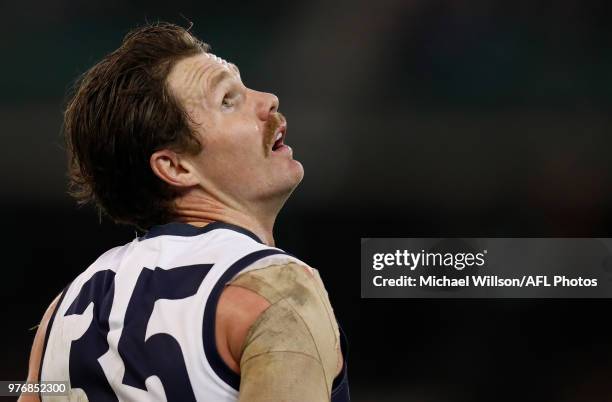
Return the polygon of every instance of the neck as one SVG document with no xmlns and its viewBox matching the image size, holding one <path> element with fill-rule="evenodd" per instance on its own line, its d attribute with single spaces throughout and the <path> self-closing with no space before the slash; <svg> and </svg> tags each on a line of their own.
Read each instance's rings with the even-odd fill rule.
<svg viewBox="0 0 612 402">
<path fill-rule="evenodd" d="M 275 242 L 273 236 L 273 228 L 277 213 L 261 213 L 247 212 L 237 208 L 232 208 L 210 197 L 200 194 L 191 194 L 183 196 L 176 200 L 175 205 L 175 220 L 196 226 L 202 227 L 214 221 L 219 221 L 235 225 L 249 230 L 259 237 L 266 245 L 274 246 Z"/>
</svg>

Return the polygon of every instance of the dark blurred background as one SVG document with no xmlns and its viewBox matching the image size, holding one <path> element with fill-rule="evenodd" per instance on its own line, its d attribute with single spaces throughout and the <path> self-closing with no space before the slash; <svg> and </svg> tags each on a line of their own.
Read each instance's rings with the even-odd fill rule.
<svg viewBox="0 0 612 402">
<path fill-rule="evenodd" d="M 194 33 L 213 46 L 213 52 L 239 66 L 246 86 L 276 93 L 289 123 L 288 142 L 306 169 L 305 179 L 277 220 L 277 244 L 317 267 L 326 283 L 335 311 L 350 340 L 350 376 L 354 402 L 612 401 L 611 300 L 368 300 L 360 298 L 359 237 L 426 236 L 612 236 L 612 171 L 610 167 L 612 86 L 612 3 L 605 1 L 407 1 L 377 0 L 241 3 L 170 1 L 25 1 L 1 3 L 0 126 L 3 142 L 1 181 L 4 267 L 2 281 L 3 351 L 0 363 L 0 380 L 25 379 L 34 327 L 55 295 L 104 250 L 134 238 L 134 230 L 114 225 L 88 207 L 78 209 L 66 193 L 61 118 L 67 92 L 75 78 L 117 45 L 129 28 L 162 19 L 188 26 L 192 20 Z"/>
</svg>

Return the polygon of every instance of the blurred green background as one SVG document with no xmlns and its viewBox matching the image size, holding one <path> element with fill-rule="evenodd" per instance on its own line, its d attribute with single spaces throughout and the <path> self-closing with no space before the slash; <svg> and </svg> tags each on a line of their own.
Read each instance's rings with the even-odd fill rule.
<svg viewBox="0 0 612 402">
<path fill-rule="evenodd" d="M 67 94 L 76 77 L 117 46 L 130 28 L 162 19 L 186 26 L 213 47 L 213 52 L 239 66 L 246 86 L 275 93 L 289 124 L 288 141 L 307 172 L 304 180 L 278 219 L 277 244 L 317 267 L 326 283 L 338 318 L 349 336 L 351 389 L 355 402 L 572 401 L 609 401 L 612 394 L 612 343 L 609 301 L 503 301 L 361 300 L 359 293 L 359 238 L 379 236 L 610 236 L 612 232 L 612 171 L 610 167 L 612 86 L 612 4 L 604 1 L 334 1 L 284 2 L 94 1 L 2 1 L 0 4 L 0 130 L 3 142 L 0 196 L 3 219 L 3 272 L 2 313 L 7 327 L 2 333 L 6 349 L 0 364 L 0 380 L 25 379 L 32 331 L 51 299 L 103 251 L 132 239 L 135 231 L 100 220 L 92 208 L 78 208 L 67 195 L 61 121 Z"/>
</svg>

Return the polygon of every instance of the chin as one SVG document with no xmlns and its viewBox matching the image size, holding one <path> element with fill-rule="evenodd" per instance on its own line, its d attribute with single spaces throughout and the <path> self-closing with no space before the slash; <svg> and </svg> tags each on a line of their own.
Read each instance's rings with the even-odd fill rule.
<svg viewBox="0 0 612 402">
<path fill-rule="evenodd" d="M 300 183 L 303 179 L 304 175 L 304 170 L 303 166 L 300 162 L 296 160 L 291 160 L 293 166 L 291 167 L 290 171 L 292 178 L 293 184 L 291 188 L 292 192 Z"/>
<path fill-rule="evenodd" d="M 301 181 L 304 175 L 304 169 L 303 165 L 299 161 L 292 159 L 292 161 L 295 166 L 294 166 L 299 172 L 300 181 Z"/>
<path fill-rule="evenodd" d="M 286 200 L 300 183 L 304 176 L 304 170 L 302 165 L 300 162 L 292 160 L 291 162 L 291 166 L 284 171 L 285 173 L 279 183 L 278 187 L 276 187 L 275 196 L 273 197 L 279 197 Z"/>
</svg>

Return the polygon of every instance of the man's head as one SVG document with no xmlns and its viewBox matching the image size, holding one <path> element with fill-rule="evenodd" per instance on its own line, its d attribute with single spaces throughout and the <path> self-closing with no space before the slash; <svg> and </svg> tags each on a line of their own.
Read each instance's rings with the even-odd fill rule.
<svg viewBox="0 0 612 402">
<path fill-rule="evenodd" d="M 236 67 L 209 53 L 207 45 L 195 38 L 183 28 L 170 24 L 157 24 L 137 29 L 126 36 L 120 48 L 108 55 L 83 75 L 66 110 L 64 125 L 68 151 L 72 194 L 83 202 L 93 201 L 114 220 L 144 228 L 172 220 L 175 214 L 175 201 L 190 192 L 199 191 L 214 199 L 238 208 L 247 208 L 259 203 L 274 202 L 282 204 L 303 176 L 302 166 L 292 159 L 290 147 L 274 147 L 275 135 L 286 131 L 285 119 L 277 112 L 278 102 L 276 96 L 251 90 L 244 86 Z"/>
</svg>

